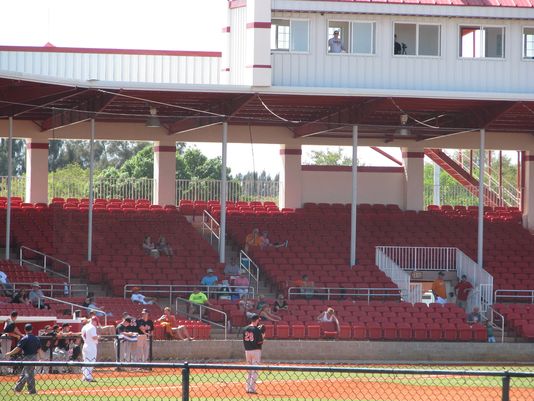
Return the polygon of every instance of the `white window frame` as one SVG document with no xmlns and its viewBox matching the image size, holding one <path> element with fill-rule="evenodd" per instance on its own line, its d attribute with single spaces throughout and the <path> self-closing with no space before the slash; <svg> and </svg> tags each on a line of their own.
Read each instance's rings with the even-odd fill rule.
<svg viewBox="0 0 534 401">
<path fill-rule="evenodd" d="M 525 32 L 526 29 L 530 29 L 534 30 L 534 26 L 526 26 L 522 27 L 521 43 L 522 53 L 522 59 L 526 61 L 534 61 L 534 56 L 532 57 L 527 57 L 526 54 Z"/>
<path fill-rule="evenodd" d="M 271 52 L 284 53 L 289 53 L 306 54 L 310 53 L 310 47 L 311 25 L 310 20 L 305 18 L 291 18 L 277 17 L 273 17 L 272 20 L 282 20 L 289 21 L 289 50 L 277 48 L 275 49 L 271 48 Z M 291 38 L 292 32 L 292 25 L 294 21 L 304 21 L 308 24 L 307 47 L 307 51 L 301 51 L 293 50 L 291 47 L 292 42 Z"/>
<path fill-rule="evenodd" d="M 507 55 L 506 50 L 506 27 L 503 25 L 481 25 L 465 23 L 466 24 L 459 24 L 457 32 L 458 42 L 458 50 L 457 55 L 459 59 L 464 60 L 505 60 Z M 475 27 L 482 31 L 486 28 L 497 28 L 501 29 L 502 35 L 502 57 L 489 57 L 485 55 L 485 39 L 481 38 L 479 44 L 482 56 L 476 57 L 470 57 L 462 56 L 462 36 L 461 34 L 462 28 L 475 28 Z"/>
<path fill-rule="evenodd" d="M 375 20 L 350 20 L 336 19 L 332 19 L 327 21 L 327 30 L 326 51 L 327 55 L 336 56 L 345 56 L 349 55 L 366 56 L 376 56 L 376 50 L 377 24 Z M 347 36 L 347 49 L 348 49 L 346 53 L 332 53 L 328 51 L 328 41 L 331 37 L 328 31 L 329 31 L 331 22 L 338 22 L 347 23 L 349 27 L 349 32 L 344 34 L 348 35 Z M 352 52 L 352 40 L 353 24 L 356 23 L 360 23 L 372 25 L 371 40 L 372 53 L 364 53 Z"/>
<path fill-rule="evenodd" d="M 438 23 L 417 22 L 403 21 L 393 21 L 393 37 L 392 56 L 406 58 L 406 57 L 431 58 L 442 58 L 442 37 L 443 39 L 442 30 L 442 24 Z M 396 30 L 395 28 L 396 24 L 407 25 L 416 25 L 415 40 L 415 46 L 416 54 L 395 54 L 395 38 Z M 439 27 L 438 48 L 438 55 L 419 55 L 419 27 L 422 26 L 435 26 Z"/>
</svg>

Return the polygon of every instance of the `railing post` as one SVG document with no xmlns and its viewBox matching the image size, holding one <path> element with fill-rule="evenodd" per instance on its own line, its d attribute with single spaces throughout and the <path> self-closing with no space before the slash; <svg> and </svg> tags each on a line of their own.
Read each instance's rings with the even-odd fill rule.
<svg viewBox="0 0 534 401">
<path fill-rule="evenodd" d="M 189 401 L 189 391 L 190 371 L 189 365 L 186 361 L 182 370 L 182 401 Z"/>
<path fill-rule="evenodd" d="M 509 396 L 510 388 L 510 377 L 508 374 L 508 372 L 505 372 L 505 376 L 502 379 L 502 401 L 508 401 L 510 400 Z"/>
</svg>

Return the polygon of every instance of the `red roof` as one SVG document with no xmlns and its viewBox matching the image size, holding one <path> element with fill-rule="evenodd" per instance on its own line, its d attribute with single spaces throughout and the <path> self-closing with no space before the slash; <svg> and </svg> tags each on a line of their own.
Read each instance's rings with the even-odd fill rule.
<svg viewBox="0 0 534 401">
<path fill-rule="evenodd" d="M 422 5 L 441 5 L 464 6 L 489 7 L 511 7 L 534 8 L 534 0 L 329 0 L 327 1 L 340 2 L 369 3 L 377 3 L 400 4 L 415 5 L 413 4 Z"/>
</svg>

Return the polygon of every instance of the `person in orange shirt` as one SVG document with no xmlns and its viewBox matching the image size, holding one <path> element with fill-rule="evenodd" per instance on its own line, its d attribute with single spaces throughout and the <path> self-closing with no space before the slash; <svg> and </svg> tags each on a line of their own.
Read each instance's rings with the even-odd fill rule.
<svg viewBox="0 0 534 401">
<path fill-rule="evenodd" d="M 435 302 L 440 304 L 444 304 L 447 303 L 447 299 L 446 284 L 444 280 L 445 275 L 443 271 L 439 271 L 437 279 L 432 283 L 432 291 L 435 297 Z"/>
<path fill-rule="evenodd" d="M 258 228 L 254 228 L 251 233 L 246 236 L 245 241 L 245 252 L 249 251 L 251 247 L 259 247 L 261 243 L 261 238 L 260 233 Z"/>
</svg>

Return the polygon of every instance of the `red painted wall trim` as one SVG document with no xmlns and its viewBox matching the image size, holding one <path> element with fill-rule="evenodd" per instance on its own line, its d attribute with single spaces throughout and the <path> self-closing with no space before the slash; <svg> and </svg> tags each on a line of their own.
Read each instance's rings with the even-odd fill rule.
<svg viewBox="0 0 534 401">
<path fill-rule="evenodd" d="M 528 162 L 534 162 L 534 155 L 526 155 L 525 157 L 525 161 Z"/>
<path fill-rule="evenodd" d="M 246 0 L 233 0 L 229 1 L 228 5 L 230 9 L 237 8 L 246 7 L 247 3 Z"/>
<path fill-rule="evenodd" d="M 176 146 L 154 146 L 154 152 L 176 152 Z"/>
<path fill-rule="evenodd" d="M 251 22 L 246 24 L 246 28 L 249 29 L 270 29 L 271 27 L 271 22 Z"/>
<path fill-rule="evenodd" d="M 402 152 L 402 157 L 405 158 L 424 158 L 424 152 Z"/>
<path fill-rule="evenodd" d="M 256 68 L 269 69 L 273 67 L 270 65 L 247 65 L 246 68 Z"/>
<path fill-rule="evenodd" d="M 302 149 L 280 149 L 280 155 L 302 155 Z"/>
<path fill-rule="evenodd" d="M 225 26 L 227 27 L 223 27 L 222 30 L 223 33 L 230 33 L 231 31 L 231 27 L 229 26 Z"/>
<path fill-rule="evenodd" d="M 302 171 L 311 171 L 334 172 L 352 172 L 352 166 L 336 166 L 314 165 L 302 165 L 301 168 Z M 404 168 L 402 167 L 371 166 L 359 166 L 357 170 L 359 174 L 360 173 L 404 173 Z"/>
<path fill-rule="evenodd" d="M 49 148 L 49 144 L 47 143 L 38 143 L 31 142 L 27 143 L 27 148 L 30 149 L 44 149 L 48 150 Z"/>
<path fill-rule="evenodd" d="M 209 57 L 222 57 L 222 52 L 197 51 L 185 51 L 163 50 L 135 49 L 116 49 L 94 48 L 61 47 L 40 47 L 18 46 L 0 46 L 0 51 L 27 52 L 58 53 L 107 54 L 138 55 L 153 55 L 174 56 Z"/>
</svg>

